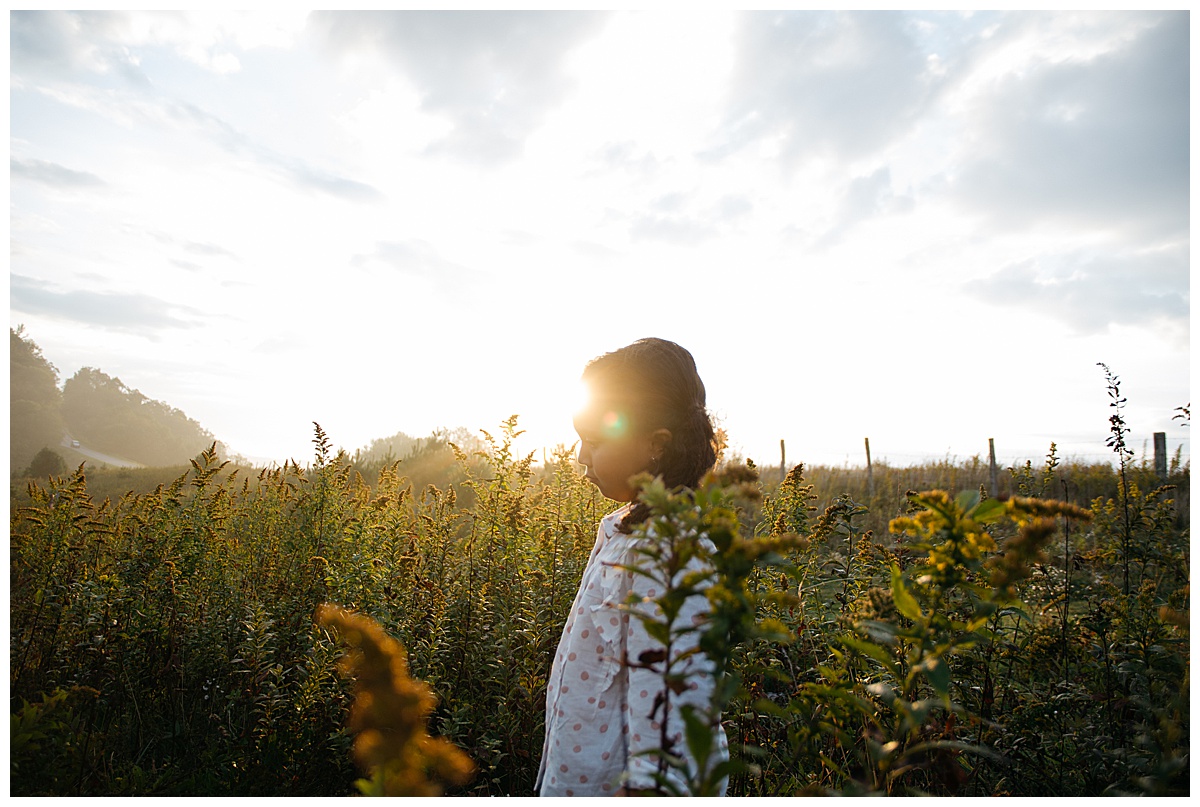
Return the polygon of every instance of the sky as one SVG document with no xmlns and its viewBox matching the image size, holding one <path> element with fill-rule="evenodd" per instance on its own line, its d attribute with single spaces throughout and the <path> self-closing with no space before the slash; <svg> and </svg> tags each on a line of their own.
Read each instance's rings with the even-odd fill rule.
<svg viewBox="0 0 1200 807">
<path fill-rule="evenodd" d="M 10 327 L 22 325 L 65 379 L 89 365 L 185 412 L 235 452 L 261 461 L 310 460 L 314 420 L 347 451 L 400 431 L 419 437 L 445 427 L 492 431 L 518 413 L 524 451 L 570 443 L 578 377 L 588 359 L 649 335 L 670 339 L 691 350 L 708 391 L 708 405 L 738 454 L 777 466 L 783 439 L 789 463 L 864 465 L 866 437 L 874 460 L 896 465 L 987 455 L 989 437 L 1001 462 L 1041 461 L 1054 441 L 1060 457 L 1110 461 L 1105 362 L 1120 379 L 1131 447 L 1151 454 L 1154 431 L 1190 459 L 1189 428 L 1173 416 L 1190 403 L 1190 18 L 1187 12 L 1056 13 L 659 11 L 636 12 L 12 12 L 10 16 Z"/>
</svg>

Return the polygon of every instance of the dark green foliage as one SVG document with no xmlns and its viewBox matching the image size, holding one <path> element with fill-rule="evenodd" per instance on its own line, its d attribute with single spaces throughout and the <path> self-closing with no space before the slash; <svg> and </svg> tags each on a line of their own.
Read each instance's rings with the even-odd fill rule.
<svg viewBox="0 0 1200 807">
<path fill-rule="evenodd" d="M 61 475 L 66 471 L 66 464 L 58 453 L 48 448 L 44 448 L 33 457 L 25 475 L 29 477 L 38 478 Z"/>
<path fill-rule="evenodd" d="M 61 396 L 58 386 L 58 370 L 43 356 L 39 347 L 25 335 L 23 327 L 10 330 L 10 469 L 25 469 L 40 450 L 60 444 L 65 433 L 61 412 Z"/>
</svg>

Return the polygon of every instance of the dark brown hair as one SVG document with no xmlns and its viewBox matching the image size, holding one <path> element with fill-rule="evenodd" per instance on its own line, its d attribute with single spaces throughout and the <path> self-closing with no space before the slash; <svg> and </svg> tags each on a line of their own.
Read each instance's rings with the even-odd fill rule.
<svg viewBox="0 0 1200 807">
<path fill-rule="evenodd" d="M 631 429 L 644 432 L 667 428 L 672 436 L 652 473 L 661 477 L 667 488 L 696 487 L 703 476 L 716 465 L 717 443 L 712 423 L 706 408 L 706 391 L 691 354 L 676 343 L 658 338 L 647 338 L 593 359 L 586 367 L 582 376 L 593 395 L 624 413 Z M 638 502 L 621 523 L 622 532 L 649 516 L 649 508 Z"/>
</svg>

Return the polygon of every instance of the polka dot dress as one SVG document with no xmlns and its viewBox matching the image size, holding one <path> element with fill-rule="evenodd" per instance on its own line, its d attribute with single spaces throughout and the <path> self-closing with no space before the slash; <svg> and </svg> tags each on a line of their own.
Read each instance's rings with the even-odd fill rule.
<svg viewBox="0 0 1200 807">
<path fill-rule="evenodd" d="M 659 673 L 625 668 L 619 662 L 626 650 L 630 659 L 637 659 L 643 651 L 661 646 L 646 634 L 640 621 L 619 609 L 631 591 L 645 597 L 657 597 L 653 581 L 615 567 L 638 562 L 630 536 L 620 533 L 617 526 L 629 509 L 628 504 L 603 519 L 551 668 L 547 694 L 546 733 L 537 787 L 541 796 L 615 796 L 627 771 L 629 788 L 652 787 L 658 761 L 652 756 L 636 756 L 640 750 L 661 747 L 661 725 L 650 717 L 656 695 L 664 688 Z M 707 662 L 699 655 L 692 660 L 703 672 L 691 689 L 673 698 L 667 729 L 670 735 L 681 736 L 682 723 L 675 715 L 682 702 L 706 707 L 712 691 Z M 685 605 L 681 620 L 698 620 L 708 603 L 695 596 Z M 713 765 L 727 757 L 725 736 L 718 736 L 721 759 L 710 761 Z M 673 655 L 694 646 L 694 640 L 673 648 Z M 675 752 L 687 754 L 680 738 Z"/>
</svg>

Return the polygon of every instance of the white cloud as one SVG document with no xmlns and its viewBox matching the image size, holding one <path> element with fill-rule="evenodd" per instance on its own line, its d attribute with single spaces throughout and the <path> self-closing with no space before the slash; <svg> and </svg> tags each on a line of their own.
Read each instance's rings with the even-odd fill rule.
<svg viewBox="0 0 1200 807">
<path fill-rule="evenodd" d="M 1148 326 L 1163 331 L 1168 338 L 1181 344 L 1186 343 L 1190 315 L 1189 258 L 1187 248 L 1176 247 L 1151 251 L 1124 251 L 1116 254 L 1076 251 L 1059 254 L 1047 253 L 1004 267 L 990 276 L 967 285 L 968 293 L 985 302 L 1035 311 L 1049 318 L 1062 321 L 1083 334 L 1105 332 L 1113 325 Z"/>
<path fill-rule="evenodd" d="M 965 208 L 985 214 L 990 226 L 1010 228 L 1070 226 L 1082 231 L 1093 228 L 1122 231 L 1135 238 L 1177 238 L 1188 228 L 1188 179 L 1189 37 L 1187 13 L 1155 16 L 1156 24 L 1145 26 L 1146 17 L 1135 16 L 1137 36 L 1116 41 L 1112 49 L 1063 60 L 1033 59 L 997 78 L 973 100 L 963 156 L 950 187 L 954 200 Z M 1028 25 L 1048 18 L 1036 16 Z"/>
<path fill-rule="evenodd" d="M 873 154 L 909 129 L 926 103 L 933 83 L 925 56 L 909 33 L 903 16 L 890 12 L 855 13 L 757 12 L 742 15 L 739 21 L 738 56 L 728 94 L 728 111 L 723 131 L 710 153 L 714 156 L 726 155 L 756 142 L 769 141 L 786 164 L 829 156 L 852 159 Z"/>
<path fill-rule="evenodd" d="M 563 69 L 563 60 L 571 48 L 598 30 L 604 15 L 575 12 L 545 13 L 475 12 L 370 12 L 338 13 L 322 12 L 310 17 L 310 26 L 334 54 L 353 54 L 364 49 L 374 50 L 409 77 L 421 95 L 421 109 L 448 118 L 454 128 L 429 146 L 428 152 L 484 164 L 504 163 L 519 156 L 527 138 L 571 88 L 571 80 Z"/>
</svg>

